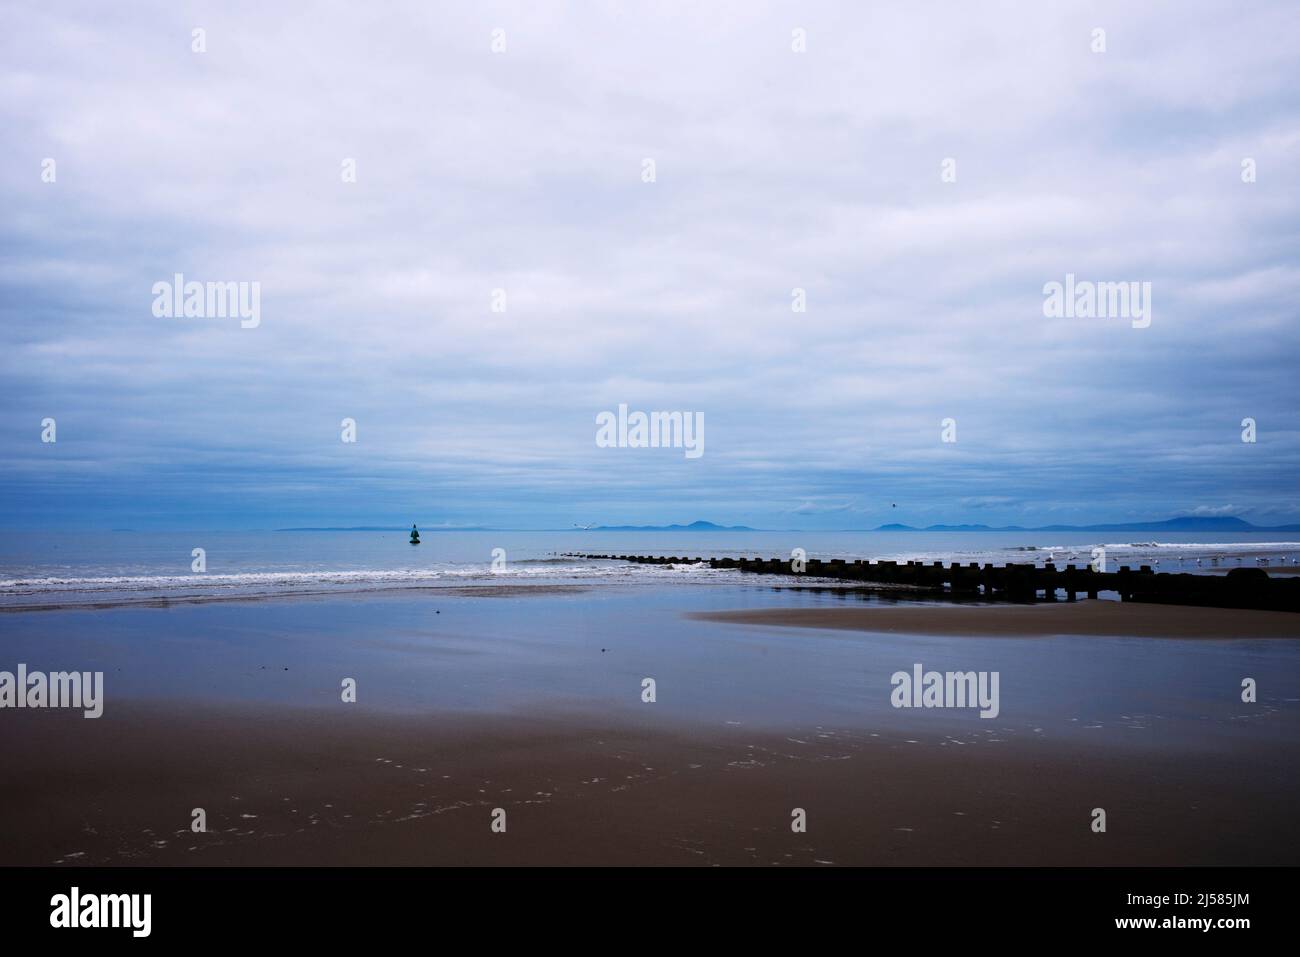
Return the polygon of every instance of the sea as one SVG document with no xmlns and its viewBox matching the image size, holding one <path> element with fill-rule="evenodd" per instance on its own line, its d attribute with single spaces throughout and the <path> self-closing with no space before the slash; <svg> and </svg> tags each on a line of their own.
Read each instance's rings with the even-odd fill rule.
<svg viewBox="0 0 1300 957">
<path fill-rule="evenodd" d="M 1090 564 L 1104 548 L 1107 570 L 1149 564 L 1157 571 L 1215 574 L 1246 565 L 1283 573 L 1300 567 L 1300 541 L 1279 540 L 1278 533 L 1162 535 L 1161 540 L 1101 533 L 967 532 L 800 532 L 460 531 L 424 530 L 420 545 L 410 545 L 407 531 L 348 531 L 89 532 L 76 535 L 12 532 L 0 535 L 0 609 L 46 608 L 85 603 L 98 605 L 233 598 L 271 598 L 359 592 L 512 585 L 634 586 L 640 584 L 732 584 L 744 573 L 696 564 L 695 559 L 741 556 L 788 559 L 799 548 L 810 558 L 979 563 Z M 577 558 L 583 554 L 640 554 L 683 557 L 684 562 L 666 566 Z"/>
</svg>

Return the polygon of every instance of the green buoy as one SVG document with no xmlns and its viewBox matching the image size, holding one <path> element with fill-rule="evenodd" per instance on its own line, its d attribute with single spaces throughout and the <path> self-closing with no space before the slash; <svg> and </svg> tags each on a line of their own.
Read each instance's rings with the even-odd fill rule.
<svg viewBox="0 0 1300 957">
<path fill-rule="evenodd" d="M 420 544 L 419 532 L 415 525 L 413 524 L 410 536 L 410 544 L 415 545 Z"/>
</svg>

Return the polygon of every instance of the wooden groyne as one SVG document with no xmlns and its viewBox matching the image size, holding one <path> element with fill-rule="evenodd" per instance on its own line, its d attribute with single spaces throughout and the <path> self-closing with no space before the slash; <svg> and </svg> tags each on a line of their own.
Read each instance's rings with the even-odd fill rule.
<svg viewBox="0 0 1300 957">
<path fill-rule="evenodd" d="M 1300 612 L 1300 577 L 1273 577 L 1260 568 L 1236 568 L 1224 574 L 1156 573 L 1146 564 L 1135 570 L 1126 565 L 1113 572 L 1098 572 L 1089 565 L 1057 568 L 1055 564 L 957 564 L 833 559 L 828 561 L 808 558 L 799 572 L 790 559 L 744 558 L 711 558 L 643 555 L 571 554 L 566 557 L 648 564 L 706 564 L 713 568 L 798 578 L 825 579 L 919 589 L 937 595 L 1012 601 L 1073 601 L 1082 596 L 1095 599 L 1100 592 L 1117 593 L 1123 601 Z"/>
</svg>

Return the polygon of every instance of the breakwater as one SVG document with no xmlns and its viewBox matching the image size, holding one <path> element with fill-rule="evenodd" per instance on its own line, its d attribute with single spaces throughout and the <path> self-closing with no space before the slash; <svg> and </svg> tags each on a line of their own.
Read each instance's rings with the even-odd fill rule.
<svg viewBox="0 0 1300 957">
<path fill-rule="evenodd" d="M 1116 593 L 1123 601 L 1292 611 L 1300 613 L 1300 577 L 1275 577 L 1258 568 L 1237 568 L 1221 574 L 1156 573 L 1147 564 L 1135 569 L 1125 565 L 1112 572 L 1098 571 L 1091 566 L 1015 564 L 960 564 L 808 558 L 804 561 L 762 557 L 716 558 L 582 553 L 565 556 L 593 560 L 607 560 L 646 564 L 706 564 L 714 568 L 797 578 L 826 579 L 870 585 L 901 586 L 937 595 L 1012 601 L 1074 601 L 1081 597 L 1096 598 L 1100 592 Z"/>
</svg>

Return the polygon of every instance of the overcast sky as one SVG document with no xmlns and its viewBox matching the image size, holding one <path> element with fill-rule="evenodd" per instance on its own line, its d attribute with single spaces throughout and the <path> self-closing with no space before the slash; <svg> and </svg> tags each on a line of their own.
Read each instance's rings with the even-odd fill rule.
<svg viewBox="0 0 1300 957">
<path fill-rule="evenodd" d="M 889 521 L 1047 524 L 1232 513 L 1260 523 L 1300 522 L 1300 6 L 1293 1 L 1214 3 L 453 3 L 288 5 L 223 1 L 197 4 L 6 3 L 1 31 L 0 494 L 3 526 L 232 528 L 417 522 L 529 527 L 709 520 L 773 528 L 865 528 Z M 706 452 L 596 447 L 596 415 L 618 407 L 702 413 Z M 1152 320 L 1045 317 L 1043 285 L 1070 274 L 1085 280 L 1151 282 Z M 188 280 L 261 283 L 260 320 L 155 317 L 151 287 L 178 272 Z M 340 441 L 343 418 L 356 419 L 357 442 Z M 806 289 L 807 312 L 792 311 L 792 289 Z M 956 420 L 956 442 L 940 441 L 943 419 Z M 1257 421 L 1257 442 L 1241 441 L 1245 417 Z M 57 442 L 42 442 L 43 419 L 55 419 Z M 506 312 L 491 311 L 493 289 L 506 290 Z"/>
</svg>

